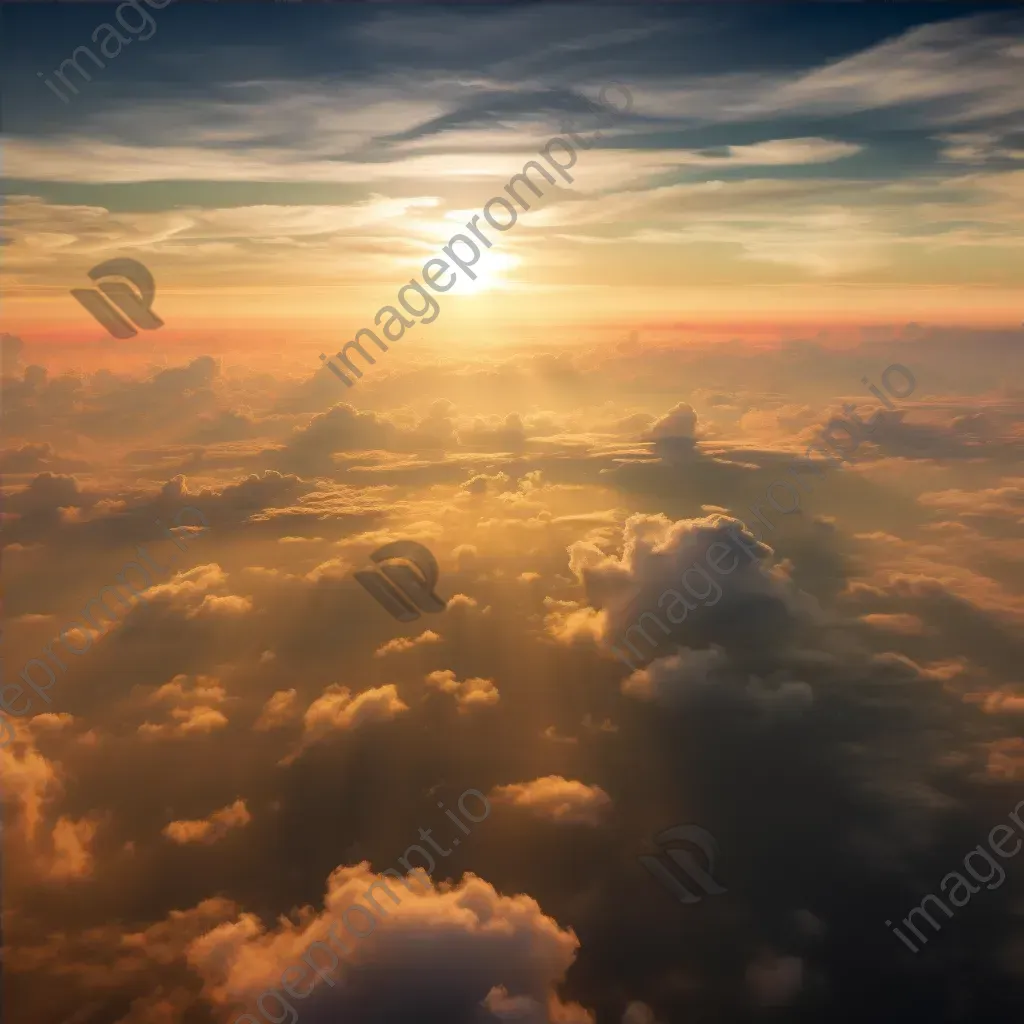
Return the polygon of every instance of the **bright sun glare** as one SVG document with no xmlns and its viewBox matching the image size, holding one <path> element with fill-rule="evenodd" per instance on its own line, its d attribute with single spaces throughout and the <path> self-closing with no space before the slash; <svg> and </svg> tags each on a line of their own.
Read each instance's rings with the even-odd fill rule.
<svg viewBox="0 0 1024 1024">
<path fill-rule="evenodd" d="M 451 294 L 469 297 L 498 289 L 507 281 L 509 272 L 519 264 L 520 260 L 513 256 L 492 251 L 481 253 L 479 261 L 471 268 L 476 275 L 476 280 L 471 280 L 468 275 L 460 270 Z"/>
</svg>

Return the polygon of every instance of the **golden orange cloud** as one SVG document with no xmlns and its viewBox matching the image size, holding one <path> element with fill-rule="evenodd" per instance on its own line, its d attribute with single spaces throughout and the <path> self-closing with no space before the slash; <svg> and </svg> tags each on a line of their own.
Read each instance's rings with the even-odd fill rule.
<svg viewBox="0 0 1024 1024">
<path fill-rule="evenodd" d="M 528 782 L 495 787 L 490 794 L 495 801 L 526 809 L 536 816 L 555 822 L 594 825 L 602 823 L 612 803 L 608 794 L 598 785 L 589 786 L 579 781 L 566 779 L 555 774 Z"/>
<path fill-rule="evenodd" d="M 238 799 L 233 804 L 215 811 L 207 819 L 171 821 L 163 830 L 163 834 L 179 845 L 198 842 L 205 843 L 213 843 L 225 837 L 230 829 L 243 827 L 253 820 L 244 800 Z"/>
</svg>

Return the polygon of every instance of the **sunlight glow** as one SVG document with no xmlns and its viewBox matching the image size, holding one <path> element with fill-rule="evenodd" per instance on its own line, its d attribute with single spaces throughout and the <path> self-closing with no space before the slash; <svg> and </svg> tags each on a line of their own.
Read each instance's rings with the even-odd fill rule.
<svg viewBox="0 0 1024 1024">
<path fill-rule="evenodd" d="M 496 252 L 492 249 L 481 254 L 479 262 L 471 268 L 476 275 L 476 280 L 472 280 L 464 273 L 460 271 L 450 294 L 471 297 L 488 291 L 499 290 L 509 279 L 509 272 L 521 263 L 520 258 L 507 254 Z"/>
</svg>

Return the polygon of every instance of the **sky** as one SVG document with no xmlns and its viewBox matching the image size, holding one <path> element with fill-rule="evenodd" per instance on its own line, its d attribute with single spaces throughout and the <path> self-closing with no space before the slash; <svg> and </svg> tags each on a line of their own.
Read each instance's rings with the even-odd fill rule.
<svg viewBox="0 0 1024 1024">
<path fill-rule="evenodd" d="M 568 114 L 584 115 L 610 82 L 627 86 L 634 103 L 575 164 L 572 184 L 562 181 L 481 259 L 479 284 L 458 291 L 419 349 L 541 340 L 556 328 L 585 343 L 637 326 L 664 333 L 684 324 L 719 332 L 831 329 L 909 321 L 1019 325 L 1021 19 L 1019 10 L 948 4 L 751 4 L 595 6 L 537 4 L 460 7 L 180 3 L 168 5 L 107 46 L 113 57 L 85 83 L 72 68 L 64 102 L 43 83 L 103 23 L 102 4 L 9 4 L 5 6 L 6 321 L 27 341 L 94 342 L 95 330 L 69 295 L 90 265 L 128 249 L 152 269 L 169 326 L 160 343 L 232 342 L 258 354 L 279 348 L 283 334 L 304 350 L 361 327 L 398 287 L 554 135 Z"/>
<path fill-rule="evenodd" d="M 392 1024 L 820 1024 L 1020 1020 L 1024 1002 L 1024 802 L 1024 229 L 1024 14 L 1014 5 L 935 3 L 344 4 L 139 2 L 117 24 L 115 3 L 6 3 L 1 6 L 0 525 L 2 540 L 3 1007 L 11 1020 L 47 1024 Z M 379 600 L 386 580 L 426 583 L 434 559 L 434 596 L 398 619 Z M 117 338 L 71 292 L 84 289 L 136 325 Z M 104 45 L 89 82 L 63 64 L 78 47 Z M 537 189 L 507 189 L 530 160 Z M 154 323 L 137 309 L 150 274 Z"/>
</svg>

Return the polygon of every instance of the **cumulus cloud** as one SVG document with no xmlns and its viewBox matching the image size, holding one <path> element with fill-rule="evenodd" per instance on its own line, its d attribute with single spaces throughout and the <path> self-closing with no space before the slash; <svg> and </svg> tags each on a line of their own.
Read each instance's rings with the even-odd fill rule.
<svg viewBox="0 0 1024 1024">
<path fill-rule="evenodd" d="M 171 821 L 163 830 L 163 834 L 179 845 L 190 843 L 214 843 L 224 838 L 232 828 L 241 828 L 253 820 L 244 800 L 239 799 L 232 804 L 213 812 L 208 818 L 202 819 Z"/>
<path fill-rule="evenodd" d="M 500 492 L 509 488 L 510 481 L 508 476 L 502 472 L 494 475 L 478 474 L 473 476 L 462 485 L 462 493 L 474 496 L 481 496 L 494 491 Z"/>
<path fill-rule="evenodd" d="M 174 708 L 169 715 L 173 721 L 161 723 L 143 722 L 138 729 L 139 735 L 146 738 L 183 738 L 198 735 L 206 735 L 226 727 L 229 719 L 220 711 L 207 705 L 199 705 L 189 708 Z"/>
<path fill-rule="evenodd" d="M 0 748 L 4 776 L 3 799 L 5 804 L 13 806 L 19 827 L 29 841 L 33 840 L 42 821 L 44 804 L 58 794 L 62 788 L 60 767 L 39 753 L 29 730 L 20 720 L 3 718 L 12 727 L 13 741 Z M 9 820 L 7 827 L 14 823 Z"/>
<path fill-rule="evenodd" d="M 222 595 L 206 594 L 197 606 L 190 609 L 187 615 L 191 618 L 202 616 L 241 617 L 253 610 L 253 603 L 250 598 L 238 595 Z"/>
<path fill-rule="evenodd" d="M 652 440 L 659 441 L 676 440 L 691 441 L 695 439 L 697 427 L 697 415 L 691 404 L 684 402 L 680 402 L 652 424 L 649 430 L 649 435 Z"/>
<path fill-rule="evenodd" d="M 183 608 L 191 616 L 197 615 L 202 607 L 209 589 L 227 586 L 227 575 L 217 563 L 211 563 L 197 566 L 176 574 L 170 581 L 151 587 L 146 593 L 147 598 L 154 602 L 165 602 L 174 607 Z"/>
<path fill-rule="evenodd" d="M 29 723 L 33 731 L 40 733 L 54 731 L 59 731 L 74 725 L 75 719 L 73 715 L 62 713 L 44 713 L 33 716 Z"/>
<path fill-rule="evenodd" d="M 595 826 L 603 823 L 611 806 L 611 798 L 601 787 L 563 778 L 555 774 L 527 782 L 495 787 L 491 794 L 495 801 L 527 810 L 535 816 L 559 823 L 580 824 Z"/>
<path fill-rule="evenodd" d="M 636 671 L 622 683 L 623 693 L 649 700 L 658 699 L 665 703 L 674 699 L 685 702 L 689 693 L 715 685 L 714 675 L 726 667 L 728 660 L 721 648 L 713 647 L 706 650 L 695 651 L 684 648 L 678 654 L 654 660 L 646 668 Z"/>
<path fill-rule="evenodd" d="M 281 764 L 290 764 L 307 748 L 334 732 L 343 732 L 394 719 L 398 715 L 409 711 L 409 707 L 400 698 L 394 684 L 388 684 L 360 692 L 354 696 L 348 687 L 332 684 L 325 689 L 322 695 L 309 706 L 303 716 L 303 736 L 297 749 L 283 760 Z"/>
<path fill-rule="evenodd" d="M 426 1014 L 452 1020 L 465 1018 L 483 1003 L 496 1009 L 510 998 L 527 998 L 541 1010 L 538 1022 L 575 1021 L 592 1024 L 592 1018 L 576 1004 L 564 1004 L 555 991 L 574 958 L 579 943 L 572 931 L 558 926 L 528 895 L 502 896 L 482 878 L 467 873 L 456 885 L 410 885 L 373 875 L 366 863 L 335 869 L 329 879 L 322 912 L 306 907 L 292 920 L 283 919 L 270 931 L 253 915 L 245 912 L 194 939 L 187 948 L 188 963 L 203 977 L 207 997 L 224 1007 L 248 1008 L 265 991 L 277 988 L 279 995 L 266 1000 L 266 1006 L 294 1005 L 281 988 L 282 970 L 295 965 L 296 973 L 289 976 L 298 992 L 318 986 L 310 1006 L 301 1011 L 325 1020 L 339 1014 L 376 1022 Z M 363 910 L 350 918 L 363 937 L 357 938 L 341 923 L 345 914 L 355 906 Z M 313 943 L 319 944 L 310 956 L 322 969 L 319 982 L 303 959 Z M 408 980 L 399 987 L 392 983 L 396 973 Z M 461 966 L 456 974 L 449 969 L 455 962 Z M 349 975 L 352 967 L 360 968 L 358 976 Z M 344 977 L 350 984 L 336 985 Z"/>
<path fill-rule="evenodd" d="M 445 693 L 453 695 L 460 712 L 465 712 L 474 708 L 496 705 L 500 698 L 500 693 L 493 680 L 479 677 L 469 678 L 459 682 L 453 670 L 436 670 L 427 675 L 425 681 L 427 685 Z"/>
<path fill-rule="evenodd" d="M 753 538 L 740 521 L 716 514 L 703 518 L 672 522 L 665 516 L 634 515 L 627 519 L 623 532 L 623 556 L 609 555 L 591 543 L 581 541 L 570 546 L 570 568 L 581 581 L 590 607 L 573 609 L 551 628 L 556 636 L 595 634 L 607 648 L 617 650 L 629 662 L 667 655 L 675 646 L 687 646 L 696 651 L 715 644 L 727 651 L 740 651 L 780 643 L 817 615 L 817 601 L 794 587 L 783 571 L 765 571 L 772 549 Z"/>
<path fill-rule="evenodd" d="M 263 707 L 260 715 L 253 727 L 257 731 L 268 731 L 283 725 L 294 719 L 298 712 L 297 703 L 297 690 L 293 688 L 288 690 L 277 691 L 271 696 Z"/>
<path fill-rule="evenodd" d="M 75 821 L 62 815 L 58 820 L 52 832 L 53 855 L 47 866 L 47 875 L 52 879 L 62 881 L 87 878 L 91 876 L 94 866 L 94 858 L 91 848 L 98 825 L 97 820 L 86 818 Z"/>
<path fill-rule="evenodd" d="M 222 703 L 227 699 L 227 693 L 216 677 L 201 676 L 191 679 L 185 674 L 178 674 L 173 679 L 159 687 L 148 699 L 151 704 L 171 703 L 177 706 L 188 704 L 203 704 L 210 705 Z"/>
<path fill-rule="evenodd" d="M 814 701 L 813 691 L 807 683 L 790 677 L 788 670 L 773 673 L 770 684 L 746 671 L 741 660 L 734 661 L 720 648 L 714 646 L 706 650 L 694 651 L 682 647 L 677 654 L 655 660 L 623 680 L 622 691 L 629 696 L 678 709 L 693 708 L 700 705 L 726 707 L 731 706 L 738 711 L 755 709 L 765 718 L 797 716 Z"/>
<path fill-rule="evenodd" d="M 418 646 L 440 643 L 442 639 L 440 635 L 431 630 L 427 630 L 415 637 L 398 637 L 387 642 L 375 651 L 375 657 L 384 657 L 390 654 L 399 653 L 410 650 Z"/>
<path fill-rule="evenodd" d="M 479 551 L 475 545 L 467 544 L 462 544 L 455 547 L 452 551 L 452 556 L 455 560 L 460 571 L 472 570 L 477 564 L 479 555 Z"/>
<path fill-rule="evenodd" d="M 90 464 L 86 461 L 61 457 L 49 442 L 26 443 L 17 448 L 0 450 L 0 469 L 8 479 L 19 474 L 48 472 L 52 474 L 68 473 L 90 469 Z"/>
</svg>

